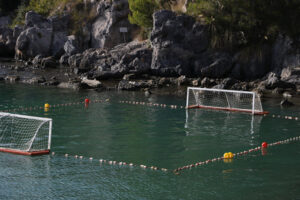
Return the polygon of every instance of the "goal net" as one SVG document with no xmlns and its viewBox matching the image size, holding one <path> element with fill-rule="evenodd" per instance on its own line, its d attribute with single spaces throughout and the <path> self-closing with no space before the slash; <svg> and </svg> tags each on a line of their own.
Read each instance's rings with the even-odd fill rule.
<svg viewBox="0 0 300 200">
<path fill-rule="evenodd" d="M 38 155 L 50 153 L 51 137 L 52 123 L 52 119 L 36 117 L 6 113 L 0 112 L 0 151 L 5 152 L 18 154 L 25 155 Z"/>
<path fill-rule="evenodd" d="M 233 111 L 246 112 L 254 114 L 259 114 L 261 115 L 269 113 L 263 111 L 261 103 L 260 98 L 255 92 L 239 91 L 232 90 L 214 89 L 202 88 L 188 87 L 187 93 L 187 97 L 186 108 L 202 108 L 218 110 Z"/>
</svg>

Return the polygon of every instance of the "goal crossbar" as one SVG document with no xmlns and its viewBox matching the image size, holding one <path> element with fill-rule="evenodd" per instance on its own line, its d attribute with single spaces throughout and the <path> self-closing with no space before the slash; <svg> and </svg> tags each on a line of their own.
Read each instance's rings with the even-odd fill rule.
<svg viewBox="0 0 300 200">
<path fill-rule="evenodd" d="M 244 91 L 231 90 L 219 89 L 207 88 L 187 87 L 187 93 L 186 108 L 188 109 L 195 108 L 199 108 L 217 110 L 229 111 L 236 112 L 243 112 L 250 113 L 254 115 L 264 115 L 269 113 L 267 111 L 263 111 L 260 99 L 258 95 L 254 92 Z"/>
<path fill-rule="evenodd" d="M 24 155 L 36 155 L 49 154 L 51 145 L 52 127 L 52 119 L 48 118 L 37 117 L 24 115 L 15 114 L 0 112 L 0 152 L 10 153 Z"/>
</svg>

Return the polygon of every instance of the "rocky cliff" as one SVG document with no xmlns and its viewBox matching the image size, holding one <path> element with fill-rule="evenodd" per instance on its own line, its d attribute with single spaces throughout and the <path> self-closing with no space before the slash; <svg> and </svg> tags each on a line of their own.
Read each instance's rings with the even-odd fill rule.
<svg viewBox="0 0 300 200">
<path fill-rule="evenodd" d="M 134 88 L 157 86 L 170 83 L 179 84 L 192 84 L 196 86 L 225 88 L 242 89 L 246 90 L 255 89 L 260 91 L 267 90 L 283 91 L 288 90 L 296 92 L 300 90 L 300 38 L 293 39 L 281 34 L 274 43 L 265 44 L 254 50 L 241 49 L 232 51 L 210 48 L 210 40 L 209 27 L 184 14 L 177 14 L 171 11 L 163 10 L 154 13 L 153 18 L 154 23 L 149 40 L 143 41 L 135 41 L 133 37 L 137 27 L 129 23 L 127 18 L 129 11 L 127 0 L 117 0 L 112 2 L 104 1 L 89 1 L 90 7 L 96 8 L 96 12 L 92 19 L 82 28 L 81 35 L 69 35 L 69 29 L 70 17 L 67 12 L 62 15 L 45 18 L 31 11 L 26 14 L 25 26 L 18 26 L 13 29 L 7 27 L 8 22 L 7 18 L 0 21 L 0 56 L 15 55 L 17 59 L 28 60 L 28 64 L 40 68 L 57 68 L 59 62 L 62 66 L 70 68 L 77 76 L 92 79 L 102 80 L 111 78 L 118 79 L 124 77 L 123 81 L 119 83 L 120 88 L 130 88 L 129 80 L 147 76 L 166 77 L 163 79 L 159 78 L 151 84 L 145 83 L 135 83 Z"/>
</svg>

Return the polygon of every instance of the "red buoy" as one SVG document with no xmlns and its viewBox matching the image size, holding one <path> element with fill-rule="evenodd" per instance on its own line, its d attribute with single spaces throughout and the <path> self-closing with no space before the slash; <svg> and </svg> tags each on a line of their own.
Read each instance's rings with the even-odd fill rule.
<svg viewBox="0 0 300 200">
<path fill-rule="evenodd" d="M 89 104 L 90 102 L 90 101 L 87 97 L 85 100 L 85 104 Z"/>
<path fill-rule="evenodd" d="M 261 146 L 264 148 L 267 148 L 268 146 L 267 142 L 263 142 Z"/>
</svg>

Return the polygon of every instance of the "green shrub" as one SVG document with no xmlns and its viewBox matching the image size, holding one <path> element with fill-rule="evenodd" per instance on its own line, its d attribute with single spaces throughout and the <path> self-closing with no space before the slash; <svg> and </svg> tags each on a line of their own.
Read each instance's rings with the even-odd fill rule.
<svg viewBox="0 0 300 200">
<path fill-rule="evenodd" d="M 159 6 L 157 2 L 153 0 L 129 0 L 129 8 L 131 13 L 129 15 L 129 19 L 130 23 L 135 24 L 147 30 L 153 26 L 153 21 L 152 16 L 155 11 L 159 8 Z"/>
<path fill-rule="evenodd" d="M 287 34 L 293 37 L 294 36 L 300 34 L 300 26 L 295 25 L 300 17 L 300 0 L 275 0 L 277 1 L 271 0 L 195 0 L 189 4 L 187 13 L 211 25 L 212 34 L 213 38 L 218 38 L 214 41 L 223 40 L 223 42 L 214 42 L 217 43 L 230 44 L 234 34 L 238 33 L 242 33 L 246 40 L 246 46 L 250 43 L 259 43 L 273 40 L 279 32 Z"/>
</svg>

